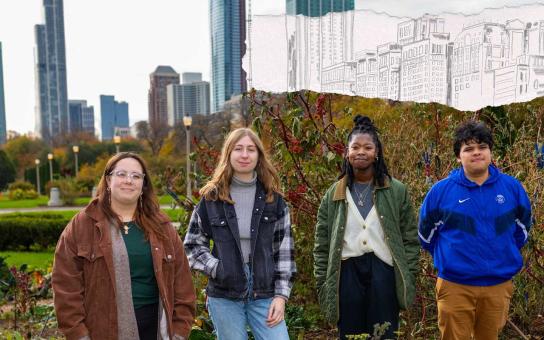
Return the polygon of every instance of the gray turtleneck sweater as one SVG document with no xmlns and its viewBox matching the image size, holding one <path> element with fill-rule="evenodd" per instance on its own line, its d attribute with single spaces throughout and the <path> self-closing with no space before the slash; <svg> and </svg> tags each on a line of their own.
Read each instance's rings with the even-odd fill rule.
<svg viewBox="0 0 544 340">
<path fill-rule="evenodd" d="M 257 176 L 255 172 L 253 178 L 250 182 L 245 182 L 235 177 L 231 180 L 230 191 L 231 199 L 235 202 L 234 206 L 237 218 L 240 238 L 240 243 L 243 257 L 245 263 L 248 263 L 251 251 L 251 220 L 254 204 L 256 189 Z"/>
</svg>

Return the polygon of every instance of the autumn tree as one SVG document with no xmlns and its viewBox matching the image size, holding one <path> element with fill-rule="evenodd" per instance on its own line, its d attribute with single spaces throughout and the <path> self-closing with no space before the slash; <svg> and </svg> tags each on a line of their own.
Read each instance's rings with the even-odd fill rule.
<svg viewBox="0 0 544 340">
<path fill-rule="evenodd" d="M 164 144 L 170 130 L 169 126 L 166 124 L 158 122 L 159 123 L 151 123 L 151 124 L 146 121 L 140 121 L 136 123 L 137 137 L 139 139 L 146 141 L 151 150 L 152 156 L 157 156 L 160 152 Z"/>
<path fill-rule="evenodd" d="M 44 161 L 49 150 L 48 146 L 40 139 L 32 139 L 26 136 L 21 136 L 8 140 L 4 147 L 6 153 L 13 163 L 17 172 L 17 177 L 23 177 L 24 169 L 35 165 L 35 159 L 39 158 Z"/>
</svg>

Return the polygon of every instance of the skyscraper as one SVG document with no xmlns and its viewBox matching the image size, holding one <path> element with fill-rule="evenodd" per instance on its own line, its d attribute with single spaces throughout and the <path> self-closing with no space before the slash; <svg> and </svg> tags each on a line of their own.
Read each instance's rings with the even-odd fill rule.
<svg viewBox="0 0 544 340">
<path fill-rule="evenodd" d="M 69 100 L 68 105 L 69 111 L 70 131 L 73 132 L 79 132 L 81 129 L 81 121 L 82 105 L 83 105 L 82 101 L 78 100 Z"/>
<path fill-rule="evenodd" d="M 128 103 L 124 102 L 117 102 L 114 96 L 108 95 L 101 95 L 100 98 L 101 122 L 101 140 L 109 140 L 113 139 L 116 128 L 129 128 L 129 124 Z"/>
<path fill-rule="evenodd" d="M 83 132 L 88 133 L 94 136 L 95 135 L 94 118 L 94 106 L 87 106 L 87 100 L 69 100 L 70 126 L 70 132 Z"/>
<path fill-rule="evenodd" d="M 212 65 L 212 112 L 216 112 L 221 110 L 225 101 L 230 99 L 231 96 L 239 94 L 247 90 L 246 77 L 246 73 L 242 68 L 242 58 L 246 51 L 245 43 L 246 35 L 245 0 L 210 0 L 210 22 Z"/>
<path fill-rule="evenodd" d="M 168 119 L 168 125 L 173 126 L 182 120 L 184 115 L 193 115 L 198 114 L 205 115 L 210 113 L 210 93 L 209 82 L 202 81 L 201 73 L 183 73 L 182 75 L 183 83 L 179 85 L 175 84 L 171 84 L 167 86 Z"/>
<path fill-rule="evenodd" d="M 159 126 L 166 125 L 168 122 L 167 99 L 166 87 L 170 84 L 179 84 L 180 78 L 179 74 L 170 66 L 158 66 L 154 72 L 150 74 L 149 105 L 149 124 Z"/>
<path fill-rule="evenodd" d="M 0 145 L 5 144 L 6 140 L 6 135 L 5 102 L 4 96 L 3 73 L 2 50 L 2 45 L 0 41 Z"/>
<path fill-rule="evenodd" d="M 286 0 L 286 15 L 296 15 L 301 14 L 305 16 L 317 17 L 325 15 L 330 12 L 342 12 L 352 10 L 354 10 L 354 0 Z"/>
<path fill-rule="evenodd" d="M 67 84 L 64 29 L 63 8 L 63 0 L 43 0 L 45 19 L 45 24 L 35 25 L 36 53 L 35 51 L 37 96 L 36 117 L 36 133 L 50 144 L 56 135 L 69 132 L 69 121 L 67 91 Z"/>
</svg>

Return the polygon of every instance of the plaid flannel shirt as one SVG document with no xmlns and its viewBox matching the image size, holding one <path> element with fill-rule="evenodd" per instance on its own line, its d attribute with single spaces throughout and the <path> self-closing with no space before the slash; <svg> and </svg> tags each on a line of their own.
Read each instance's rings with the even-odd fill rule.
<svg viewBox="0 0 544 340">
<path fill-rule="evenodd" d="M 291 230 L 291 221 L 288 207 L 285 203 L 283 217 L 279 218 L 275 223 L 274 227 L 273 248 L 273 253 L 275 268 L 274 282 L 275 290 L 275 296 L 280 296 L 286 299 L 289 298 L 296 272 L 296 265 L 294 257 L 294 242 Z M 201 202 L 194 210 L 191 217 L 188 230 L 184 242 L 185 248 L 189 263 L 192 269 L 200 271 L 210 277 L 215 278 L 216 271 L 219 260 L 212 255 L 210 248 L 210 237 L 204 232 L 203 223 L 198 211 Z"/>
</svg>

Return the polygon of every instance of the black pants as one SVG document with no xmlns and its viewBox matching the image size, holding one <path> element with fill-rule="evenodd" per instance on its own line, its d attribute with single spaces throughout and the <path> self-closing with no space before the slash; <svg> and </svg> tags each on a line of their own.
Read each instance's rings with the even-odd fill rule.
<svg viewBox="0 0 544 340">
<path fill-rule="evenodd" d="M 372 253 L 368 253 L 361 256 L 342 260 L 341 267 L 339 297 L 340 306 L 338 327 L 340 339 L 346 339 L 346 335 L 355 335 L 364 333 L 374 335 L 374 324 L 391 323 L 382 339 L 397 339 L 394 332 L 398 330 L 399 318 L 399 309 L 396 294 L 394 269 L 379 259 Z"/>
<path fill-rule="evenodd" d="M 156 340 L 158 337 L 158 303 L 152 304 L 143 306 L 135 310 L 135 314 L 138 328 L 139 336 L 140 340 Z"/>
</svg>

